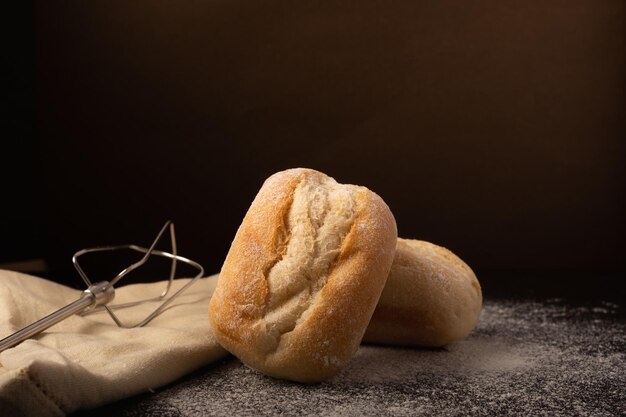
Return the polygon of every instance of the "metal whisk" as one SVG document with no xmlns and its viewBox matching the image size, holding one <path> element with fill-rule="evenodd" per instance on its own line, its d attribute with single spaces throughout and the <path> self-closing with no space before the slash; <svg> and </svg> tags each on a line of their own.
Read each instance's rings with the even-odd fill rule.
<svg viewBox="0 0 626 417">
<path fill-rule="evenodd" d="M 131 244 L 83 249 L 75 253 L 72 259 L 73 265 L 88 287 L 77 300 L 33 323 L 5 338 L 0 341 L 0 352 L 38 334 L 74 314 L 86 315 L 102 309 L 106 310 L 113 320 L 119 327 L 126 328 L 140 327 L 147 324 L 164 310 L 170 303 L 205 273 L 202 266 L 193 260 L 177 255 L 174 223 L 167 221 L 150 246 L 146 248 Z M 159 296 L 123 304 L 106 305 L 114 299 L 115 293 L 114 286 L 125 276 L 145 263 L 152 254 L 168 258 L 172 261 L 169 278 L 165 288 Z M 144 253 L 142 258 L 121 271 L 110 281 L 104 281 L 92 283 L 78 262 L 78 258 L 86 253 L 121 250 L 128 249 Z M 157 300 L 164 300 L 157 308 L 142 321 L 132 324 L 125 324 L 117 317 L 113 310 L 137 305 Z M 173 294 L 166 298 L 170 290 L 176 271 L 177 260 L 195 268 L 199 271 L 196 276 Z M 171 253 L 155 249 L 156 245 L 169 226 L 172 248 Z"/>
</svg>

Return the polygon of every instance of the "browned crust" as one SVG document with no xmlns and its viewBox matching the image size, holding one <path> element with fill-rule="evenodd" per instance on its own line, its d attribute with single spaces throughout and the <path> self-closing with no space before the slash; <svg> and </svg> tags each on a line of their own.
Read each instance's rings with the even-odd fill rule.
<svg viewBox="0 0 626 417">
<path fill-rule="evenodd" d="M 440 347 L 465 337 L 472 329 L 476 323 L 482 302 L 482 294 L 479 282 L 470 267 L 448 249 L 423 241 L 403 239 L 399 238 L 395 256 L 387 283 L 363 338 L 363 342 L 397 345 Z M 440 270 L 443 262 L 452 270 L 443 268 L 449 275 L 441 271 L 435 274 L 434 270 Z M 463 301 L 463 305 L 455 304 L 459 300 Z M 407 296 L 413 298 L 407 302 Z"/>
<path fill-rule="evenodd" d="M 218 284 L 209 306 L 209 318 L 212 326 L 222 339 L 237 343 L 242 341 L 242 329 L 247 328 L 262 316 L 263 308 L 268 298 L 268 290 L 266 274 L 280 259 L 286 245 L 285 220 L 293 198 L 293 193 L 301 179 L 301 174 L 287 172 L 282 175 L 275 175 L 267 179 L 249 209 L 236 234 L 221 270 Z M 230 329 L 229 320 L 237 320 L 236 327 Z"/>
<path fill-rule="evenodd" d="M 304 175 L 309 175 L 315 171 L 303 169 L 294 169 L 275 174 L 266 181 L 246 215 L 236 235 L 221 272 L 217 288 L 209 306 L 209 320 L 221 344 L 244 362 L 270 375 L 305 382 L 320 381 L 333 375 L 345 365 L 356 351 L 384 286 L 395 251 L 397 234 L 395 221 L 388 207 L 381 198 L 363 187 L 357 197 L 358 211 L 349 233 L 342 243 L 339 255 L 333 264 L 319 298 L 302 316 L 293 330 L 281 336 L 277 349 L 268 355 L 260 354 L 259 346 L 263 345 L 268 334 L 254 326 L 262 316 L 268 293 L 268 288 L 265 274 L 281 258 L 285 245 L 285 219 L 293 198 L 293 192 Z"/>
<path fill-rule="evenodd" d="M 438 326 L 430 315 L 428 311 L 422 311 L 416 312 L 414 308 L 405 308 L 386 305 L 378 305 L 375 310 L 374 317 L 370 323 L 363 338 L 363 342 L 370 343 L 403 346 L 421 346 L 440 347 L 446 345 L 448 342 L 433 343 L 433 341 L 447 340 L 451 337 L 445 330 Z M 418 333 L 415 329 L 419 329 Z"/>
</svg>

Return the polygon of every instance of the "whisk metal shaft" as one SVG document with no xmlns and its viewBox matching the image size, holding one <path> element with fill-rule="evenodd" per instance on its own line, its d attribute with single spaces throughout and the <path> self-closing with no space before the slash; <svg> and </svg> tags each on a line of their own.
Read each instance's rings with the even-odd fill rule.
<svg viewBox="0 0 626 417">
<path fill-rule="evenodd" d="M 52 326 L 69 317 L 80 312 L 108 303 L 114 298 L 114 290 L 109 282 L 104 281 L 92 285 L 86 290 L 82 292 L 80 298 L 60 309 L 29 325 L 5 338 L 0 341 L 0 352 L 4 350 L 12 347 L 31 337 L 40 333 Z"/>
<path fill-rule="evenodd" d="M 121 245 L 84 249 L 77 252 L 72 259 L 74 266 L 88 287 L 81 295 L 79 299 L 16 332 L 0 341 L 0 352 L 38 334 L 61 321 L 74 314 L 80 314 L 84 315 L 104 309 L 118 326 L 124 328 L 140 327 L 145 325 L 161 313 L 176 298 L 191 285 L 204 275 L 204 269 L 199 263 L 178 255 L 174 228 L 172 221 L 167 221 L 148 249 L 134 244 Z M 153 255 L 169 258 L 172 262 L 165 290 L 158 296 L 116 305 L 107 305 L 115 296 L 114 285 L 125 276 L 145 264 L 148 258 Z M 89 253 L 120 250 L 121 249 L 130 249 L 144 254 L 141 259 L 121 271 L 110 281 L 92 283 L 78 262 L 78 258 L 83 255 Z M 136 323 L 131 324 L 123 323 L 112 310 L 134 306 L 153 301 L 161 301 L 160 305 L 144 319 Z M 181 262 L 197 269 L 197 274 L 168 298 L 165 298 L 169 292 L 175 276 L 177 262 Z M 155 249 L 157 243 L 169 227 L 173 254 Z"/>
</svg>

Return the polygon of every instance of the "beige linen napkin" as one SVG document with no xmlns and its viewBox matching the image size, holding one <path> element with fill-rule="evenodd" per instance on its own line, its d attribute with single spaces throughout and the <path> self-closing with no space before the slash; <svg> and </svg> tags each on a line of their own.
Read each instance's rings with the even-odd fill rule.
<svg viewBox="0 0 626 417">
<path fill-rule="evenodd" d="M 217 275 L 200 279 L 185 291 L 163 312 L 145 327 L 129 329 L 118 328 L 105 311 L 85 316 L 73 316 L 15 347 L 0 353 L 0 416 L 61 416 L 80 409 L 91 408 L 164 385 L 202 366 L 225 356 L 227 352 L 219 346 L 208 325 L 207 307 L 217 280 Z M 39 278 L 15 272 L 0 270 L 0 339 L 78 298 L 79 291 Z M 158 283 L 127 285 L 117 289 L 114 303 L 128 302 L 158 295 L 166 285 L 163 281 Z M 118 311 L 122 319 L 134 323 L 144 318 L 159 305 L 157 301 Z M 180 279 L 173 282 L 172 293 L 186 283 L 189 279 Z"/>
</svg>

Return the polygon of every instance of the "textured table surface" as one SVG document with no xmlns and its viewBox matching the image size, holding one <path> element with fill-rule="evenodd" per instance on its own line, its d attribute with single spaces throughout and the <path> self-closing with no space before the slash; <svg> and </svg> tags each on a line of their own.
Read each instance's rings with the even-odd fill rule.
<svg viewBox="0 0 626 417">
<path fill-rule="evenodd" d="M 486 300 L 478 326 L 468 339 L 443 349 L 434 350 L 363 346 L 348 367 L 331 380 L 316 385 L 303 385 L 272 379 L 242 365 L 232 357 L 201 370 L 170 386 L 85 413 L 85 415 L 158 416 L 249 415 L 436 415 L 453 416 L 476 415 L 578 415 L 601 416 L 626 415 L 626 324 L 622 306 L 615 302 L 601 301 L 582 306 L 570 305 L 560 298 L 540 301 Z"/>
</svg>

